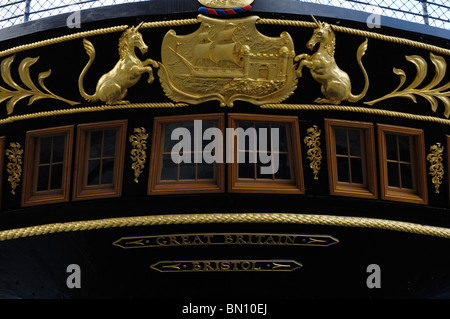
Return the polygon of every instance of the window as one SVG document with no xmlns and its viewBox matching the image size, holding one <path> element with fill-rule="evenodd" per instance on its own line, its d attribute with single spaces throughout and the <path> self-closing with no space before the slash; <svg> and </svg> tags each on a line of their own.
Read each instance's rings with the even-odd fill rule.
<svg viewBox="0 0 450 319">
<path fill-rule="evenodd" d="M 380 177 L 381 189 L 381 195 L 383 199 L 416 203 L 423 204 L 427 204 L 427 194 L 424 143 L 424 134 L 422 130 L 418 129 L 409 128 L 386 125 L 378 125 L 379 149 L 381 179 Z"/>
<path fill-rule="evenodd" d="M 26 133 L 26 147 L 24 159 L 24 179 L 23 183 L 24 187 L 22 194 L 22 206 L 29 206 L 39 204 L 43 204 L 65 202 L 69 200 L 70 171 L 71 167 L 73 132 L 73 126 L 60 127 L 30 131 Z"/>
<path fill-rule="evenodd" d="M 377 198 L 376 168 L 375 161 L 374 131 L 373 124 L 369 123 L 344 121 L 325 119 L 325 124 L 327 151 L 329 165 L 328 166 L 330 194 L 335 195 L 368 198 Z"/>
<path fill-rule="evenodd" d="M 161 117 L 155 118 L 154 123 L 151 161 L 148 194 L 190 193 L 208 193 L 223 192 L 224 188 L 223 140 L 224 124 L 224 114 L 203 114 L 201 115 L 192 115 Z M 220 137 L 211 133 L 217 128 L 220 132 Z M 211 160 L 205 157 L 206 152 L 211 155 Z"/>
<path fill-rule="evenodd" d="M 227 142 L 231 147 L 231 152 L 227 150 L 227 156 L 231 156 L 228 173 L 229 179 L 228 191 L 234 192 L 279 193 L 304 193 L 304 187 L 302 175 L 302 166 L 300 148 L 300 138 L 297 117 L 285 116 L 274 116 L 250 114 L 230 114 L 228 120 L 228 127 L 232 129 L 233 135 L 227 133 Z"/>
<path fill-rule="evenodd" d="M 121 196 L 122 184 L 123 168 L 127 121 L 125 120 L 85 124 L 79 125 L 77 131 L 77 143 L 76 166 L 74 176 L 73 200 L 79 200 L 108 197 L 116 197 Z"/>
</svg>

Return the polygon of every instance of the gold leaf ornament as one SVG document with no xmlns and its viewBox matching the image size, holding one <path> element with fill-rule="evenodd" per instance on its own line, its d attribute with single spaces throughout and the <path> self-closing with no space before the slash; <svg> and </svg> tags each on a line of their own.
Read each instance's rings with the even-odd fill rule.
<svg viewBox="0 0 450 319">
<path fill-rule="evenodd" d="M 429 169 L 429 173 L 432 177 L 432 182 L 435 187 L 435 193 L 439 193 L 439 188 L 442 182 L 443 177 L 444 173 L 443 154 L 444 148 L 441 143 L 437 143 L 430 147 L 430 152 L 427 156 L 427 160 L 429 161 L 430 165 Z"/>
<path fill-rule="evenodd" d="M 7 149 L 5 153 L 7 157 L 9 162 L 7 164 L 8 180 L 11 184 L 11 193 L 15 196 L 15 190 L 19 184 L 21 180 L 22 170 L 22 159 L 23 149 L 21 149 L 20 143 L 15 142 L 10 144 L 9 148 Z"/>
<path fill-rule="evenodd" d="M 310 162 L 310 167 L 313 171 L 315 181 L 318 180 L 318 174 L 321 167 L 322 151 L 320 147 L 321 144 L 320 139 L 321 131 L 316 124 L 314 126 L 307 129 L 308 136 L 304 138 L 304 142 L 309 148 L 307 152 L 307 158 Z"/>
<path fill-rule="evenodd" d="M 18 68 L 19 76 L 26 89 L 22 87 L 13 80 L 11 73 L 11 66 L 15 58 L 15 54 L 10 57 L 3 59 L 0 65 L 1 75 L 4 82 L 13 89 L 11 90 L 0 86 L 0 103 L 6 100 L 8 100 L 6 107 L 8 115 L 12 113 L 17 102 L 27 97 L 30 97 L 28 104 L 29 105 L 33 104 L 36 100 L 47 98 L 56 99 L 69 104 L 72 106 L 80 103 L 78 102 L 68 100 L 58 96 L 48 90 L 43 81 L 51 75 L 51 69 L 45 72 L 41 72 L 38 76 L 38 83 L 45 92 L 39 89 L 33 82 L 30 75 L 30 67 L 38 61 L 39 57 L 31 58 L 33 57 L 27 57 L 22 60 Z"/>
<path fill-rule="evenodd" d="M 135 134 L 130 136 L 129 140 L 133 148 L 131 151 L 131 156 L 129 157 L 133 160 L 132 166 L 132 170 L 134 170 L 134 176 L 135 176 L 134 180 L 137 184 L 139 181 L 139 177 L 144 169 L 147 156 L 146 154 L 148 133 L 147 135 L 145 128 L 141 127 L 142 128 L 135 128 L 134 131 Z"/>
<path fill-rule="evenodd" d="M 406 73 L 401 69 L 393 68 L 393 72 L 400 77 L 400 82 L 397 88 L 390 93 L 380 98 L 365 103 L 365 104 L 372 105 L 380 101 L 395 97 L 408 98 L 417 104 L 416 95 L 425 98 L 430 104 L 432 111 L 436 113 L 440 100 L 444 106 L 444 115 L 447 119 L 450 115 L 450 81 L 447 83 L 439 87 L 438 86 L 445 77 L 447 65 L 445 60 L 442 56 L 437 56 L 430 52 L 430 58 L 435 68 L 435 74 L 430 83 L 420 88 L 418 88 L 424 80 L 428 72 L 427 62 L 420 56 L 415 55 L 411 56 L 405 56 L 406 60 L 414 64 L 417 72 L 413 81 L 405 88 L 401 90 L 399 89 L 406 83 Z"/>
</svg>

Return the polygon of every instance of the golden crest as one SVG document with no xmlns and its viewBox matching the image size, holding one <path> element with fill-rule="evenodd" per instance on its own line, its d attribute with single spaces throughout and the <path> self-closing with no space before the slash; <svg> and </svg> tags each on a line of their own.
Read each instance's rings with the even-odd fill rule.
<svg viewBox="0 0 450 319">
<path fill-rule="evenodd" d="M 199 3 L 204 6 L 211 8 L 230 8 L 243 7 L 249 5 L 253 3 L 253 0 L 199 0 Z"/>
<path fill-rule="evenodd" d="M 202 22 L 198 30 L 191 34 L 185 35 L 176 35 L 175 30 L 170 30 L 165 36 L 162 43 L 162 63 L 158 72 L 161 83 L 166 95 L 174 101 L 196 104 L 211 100 L 219 100 L 222 106 L 233 106 L 234 100 L 242 100 L 258 105 L 269 103 L 279 103 L 293 93 L 297 84 L 297 78 L 293 59 L 295 55 L 294 44 L 290 35 L 283 31 L 279 37 L 268 37 L 258 32 L 255 26 L 258 17 L 254 16 L 237 19 L 221 20 L 199 15 Z"/>
</svg>

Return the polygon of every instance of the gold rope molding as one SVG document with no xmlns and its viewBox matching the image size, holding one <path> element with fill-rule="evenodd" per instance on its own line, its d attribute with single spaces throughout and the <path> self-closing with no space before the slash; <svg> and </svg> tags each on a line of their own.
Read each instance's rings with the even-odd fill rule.
<svg viewBox="0 0 450 319">
<path fill-rule="evenodd" d="M 303 214 L 263 213 L 237 213 L 233 214 L 229 213 L 223 214 L 216 213 L 212 214 L 186 214 L 141 216 L 78 221 L 62 223 L 57 223 L 0 231 L 0 241 L 15 239 L 33 236 L 66 232 L 93 230 L 124 227 L 147 226 L 190 224 L 237 223 L 246 223 L 297 224 L 350 227 L 381 229 L 447 238 L 450 238 L 450 228 L 445 228 L 391 220 L 357 217 Z"/>
<path fill-rule="evenodd" d="M 17 121 L 24 120 L 61 115 L 75 114 L 80 113 L 95 112 L 111 110 L 132 109 L 160 108 L 172 108 L 185 107 L 189 104 L 181 103 L 161 102 L 159 103 L 134 103 L 118 105 L 106 105 L 87 107 L 67 109 L 54 110 L 21 115 L 13 116 L 4 119 L 0 119 L 0 125 L 10 123 Z"/>
<path fill-rule="evenodd" d="M 418 115 L 414 114 L 386 110 L 352 106 L 336 105 L 326 105 L 304 104 L 266 104 L 259 106 L 263 109 L 297 110 L 325 111 L 338 111 L 353 112 L 384 116 L 401 118 L 413 120 L 425 121 L 437 123 L 439 124 L 450 125 L 450 120 L 431 116 Z"/>
</svg>

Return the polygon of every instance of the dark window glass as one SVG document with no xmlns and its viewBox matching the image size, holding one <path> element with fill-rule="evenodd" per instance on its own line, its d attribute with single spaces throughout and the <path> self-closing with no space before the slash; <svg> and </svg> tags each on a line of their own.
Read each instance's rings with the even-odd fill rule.
<svg viewBox="0 0 450 319">
<path fill-rule="evenodd" d="M 50 166 L 48 165 L 43 166 L 39 167 L 38 171 L 37 190 L 38 191 L 43 191 L 48 190 L 49 177 L 50 171 Z"/>
<path fill-rule="evenodd" d="M 90 149 L 88 163 L 88 168 L 87 185 L 97 185 L 112 184 L 114 179 L 114 173 L 116 142 L 117 129 L 107 129 L 109 130 L 94 131 L 90 132 L 89 149 Z"/>
<path fill-rule="evenodd" d="M 360 134 L 359 130 L 349 129 L 348 132 L 349 145 L 350 155 L 357 156 L 361 157 L 361 147 Z"/>
<path fill-rule="evenodd" d="M 410 162 L 410 149 L 411 151 L 410 142 L 410 138 L 411 137 L 399 135 L 398 138 L 399 147 L 400 161 Z"/>
<path fill-rule="evenodd" d="M 65 144 L 65 135 L 58 135 L 56 136 L 43 137 L 39 138 L 39 162 L 37 163 L 38 169 L 38 173 L 36 185 L 36 191 L 45 191 L 57 189 L 61 189 L 63 176 L 63 163 Z"/>
<path fill-rule="evenodd" d="M 348 158 L 344 157 L 337 157 L 337 167 L 338 177 L 338 181 L 343 182 L 350 182 L 350 178 L 349 173 Z"/>
<path fill-rule="evenodd" d="M 412 174 L 411 165 L 409 164 L 400 164 L 402 181 L 402 188 L 406 188 L 411 189 L 413 188 L 412 179 Z"/>
<path fill-rule="evenodd" d="M 388 185 L 394 187 L 400 187 L 400 179 L 398 167 L 398 163 L 392 162 L 388 162 L 387 165 L 388 181 Z"/>
<path fill-rule="evenodd" d="M 40 138 L 40 158 L 39 163 L 41 164 L 45 164 L 50 163 L 51 156 L 52 142 L 52 137 L 44 137 Z"/>
<path fill-rule="evenodd" d="M 397 140 L 397 136 L 392 134 L 386 134 L 386 151 L 387 159 L 390 160 L 398 160 L 398 155 Z"/>
<path fill-rule="evenodd" d="M 339 182 L 363 184 L 364 182 L 363 168 L 362 163 L 363 161 L 361 136 L 362 134 L 359 129 L 352 129 L 340 127 L 335 127 L 334 130 L 335 135 L 336 155 L 337 178 Z"/>
<path fill-rule="evenodd" d="M 349 154 L 348 153 L 348 149 L 347 138 L 346 129 L 344 128 L 334 128 L 335 134 L 336 150 L 336 154 L 345 155 Z"/>
<path fill-rule="evenodd" d="M 354 183 L 362 184 L 363 182 L 363 173 L 362 162 L 361 158 L 351 158 L 351 182 Z"/>
</svg>

